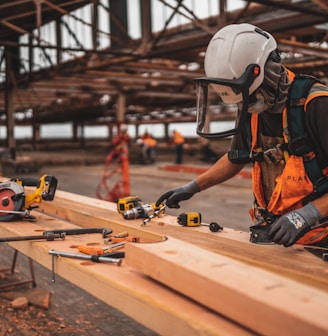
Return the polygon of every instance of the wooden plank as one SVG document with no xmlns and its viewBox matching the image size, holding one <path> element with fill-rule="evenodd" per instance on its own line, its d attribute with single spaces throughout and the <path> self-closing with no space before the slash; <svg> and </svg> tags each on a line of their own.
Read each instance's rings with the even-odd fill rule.
<svg viewBox="0 0 328 336">
<path fill-rule="evenodd" d="M 56 257 L 54 260 L 56 273 L 96 297 L 162 335 L 196 335 L 253 335 L 250 331 L 226 319 L 207 308 L 155 281 L 123 262 L 122 266 L 118 267 L 114 265 L 86 262 L 80 260 Z M 76 246 L 82 244 L 96 243 L 102 241 L 99 234 L 88 234 L 76 236 L 67 236 L 65 240 L 47 241 L 24 241 L 8 243 L 13 247 L 48 269 L 52 269 L 52 261 L 48 251 L 52 249 L 70 252 L 77 252 Z M 76 228 L 77 226 L 44 214 L 36 214 L 37 219 L 36 223 L 16 222 L 0 223 L 0 237 L 34 235 L 45 230 L 69 228 Z"/>
<path fill-rule="evenodd" d="M 73 223 L 77 224 L 82 227 L 110 227 L 117 231 L 128 231 L 132 234 L 142 235 L 146 242 L 157 242 L 153 244 L 139 244 L 138 247 L 150 247 L 159 252 L 168 243 L 162 241 L 168 236 L 170 242 L 177 238 L 180 245 L 185 247 L 182 252 L 193 257 L 193 249 L 199 249 L 204 259 L 212 260 L 212 253 L 216 263 L 224 261 L 221 269 L 225 270 L 225 262 L 238 274 L 235 278 L 242 289 L 252 292 L 250 296 L 243 294 L 242 298 L 228 288 L 233 295 L 228 303 L 227 295 L 221 300 L 223 290 L 218 290 L 217 278 L 223 275 L 217 269 L 208 272 L 208 267 L 195 267 L 194 274 L 190 275 L 190 270 L 175 268 L 168 263 L 167 269 L 163 267 L 172 278 L 183 277 L 184 283 L 196 289 L 199 285 L 198 280 L 203 278 L 203 274 L 209 274 L 205 286 L 209 285 L 215 295 L 204 295 L 206 302 L 200 301 L 207 314 L 212 308 L 212 300 L 219 301 L 225 305 L 232 306 L 228 309 L 239 311 L 233 317 L 237 323 L 245 323 L 247 313 L 252 312 L 249 317 L 254 316 L 256 308 L 261 311 L 264 306 L 263 314 L 273 316 L 273 320 L 283 314 L 283 324 L 288 317 L 295 322 L 299 317 L 304 330 L 308 330 L 312 326 L 307 319 L 303 318 L 304 309 L 299 316 L 291 313 L 292 308 L 284 310 L 285 314 L 280 311 L 280 307 L 267 305 L 263 297 L 274 292 L 276 286 L 280 286 L 280 282 L 272 284 L 270 277 L 279 275 L 271 273 L 262 279 L 267 286 L 262 290 L 259 301 L 256 301 L 256 287 L 241 277 L 250 277 L 255 268 L 256 274 L 269 273 L 263 269 L 273 270 L 277 273 L 291 277 L 318 288 L 327 286 L 326 272 L 321 260 L 305 252 L 302 247 L 284 248 L 280 246 L 256 245 L 248 242 L 248 233 L 226 229 L 218 233 L 212 233 L 206 228 L 185 228 L 178 225 L 174 217 L 164 215 L 147 223 L 146 227 L 141 227 L 142 219 L 131 221 L 124 220 L 116 210 L 116 204 L 70 193 L 58 191 L 55 200 L 51 202 L 41 202 L 40 207 L 40 213 L 36 212 L 38 229 L 51 228 L 62 228 Z M 166 320 L 179 324 L 178 332 L 187 333 L 191 335 L 196 332 L 191 325 L 192 318 L 189 311 L 185 311 L 185 315 L 181 316 L 180 308 L 168 301 L 163 300 L 164 293 L 154 285 L 164 288 L 171 283 L 165 279 L 165 287 L 151 280 L 142 273 L 143 269 L 134 268 L 125 263 L 122 268 L 100 265 L 93 265 L 90 272 L 90 266 L 75 261 L 62 258 L 56 262 L 56 271 L 70 281 L 76 284 L 102 300 L 101 293 L 106 288 L 114 294 L 114 298 L 110 295 L 108 303 L 131 316 L 147 326 L 165 335 L 167 331 Z M 76 237 L 74 242 L 67 240 L 60 242 L 32 242 L 12 243 L 20 248 L 23 253 L 31 255 L 39 262 L 50 269 L 50 259 L 47 253 L 51 246 L 58 246 L 58 249 L 71 251 L 72 246 L 77 245 Z M 317 302 L 322 311 L 326 311 L 326 307 L 316 297 L 328 294 L 310 287 L 315 299 L 308 295 L 308 286 L 293 281 L 298 289 L 306 289 L 304 296 L 304 302 L 311 302 L 306 307 L 313 307 L 313 302 Z M 3 223 L 3 227 L 12 232 L 30 235 L 34 224 L 15 223 L 15 227 L 10 223 Z M 216 322 L 204 323 L 202 319 L 196 329 L 207 334 L 216 334 L 226 329 L 219 324 L 212 327 Z M 156 311 L 148 318 L 139 312 L 149 309 L 149 305 Z M 300 296 L 292 290 L 298 300 L 286 302 L 286 306 L 291 305 L 296 310 L 295 302 L 299 304 Z M 315 330 L 320 334 L 322 330 L 320 324 L 314 319 Z M 252 319 L 252 329 L 264 328 L 261 321 L 259 326 Z M 242 271 L 246 266 L 247 272 L 235 271 L 239 269 L 234 263 L 243 264 Z M 191 303 L 197 299 L 190 295 L 191 300 L 186 297 L 180 296 Z M 186 242 L 193 243 L 192 254 Z M 143 251 L 141 259 L 147 257 L 147 251 Z M 283 277 L 288 284 L 287 289 L 292 288 L 287 278 Z M 177 334 L 175 326 L 169 334 Z M 158 327 L 154 326 L 154 321 L 160 321 Z M 262 266 L 262 271 L 252 265 Z M 285 294 L 283 289 L 280 289 L 279 295 Z M 241 263 L 237 260 L 247 261 L 247 264 Z M 168 290 L 169 293 L 179 295 L 175 292 Z M 120 274 L 124 268 L 128 272 Z M 135 300 L 143 302 L 135 305 Z M 131 274 L 138 275 L 136 280 Z M 183 295 L 189 296 L 189 293 L 184 293 L 182 288 Z M 109 275 L 105 273 L 104 266 L 106 271 L 110 271 Z M 196 293 L 203 293 L 198 288 Z M 152 295 L 156 302 L 151 301 Z M 214 314 L 215 319 L 220 315 Z M 219 283 L 223 289 L 224 284 Z M 272 291 L 266 290 L 273 287 Z M 272 298 L 268 295 L 269 302 Z M 197 313 L 201 314 L 202 308 Z M 42 214 L 44 212 L 52 216 Z M 278 327 L 283 330 L 279 323 Z M 120 295 L 124 298 L 122 302 Z"/>
<path fill-rule="evenodd" d="M 212 233 L 205 227 L 189 228 L 178 225 L 174 216 L 163 215 L 148 222 L 146 226 L 140 227 L 143 219 L 133 220 L 125 220 L 117 212 L 115 203 L 95 199 L 58 190 L 55 200 L 51 202 L 41 202 L 40 211 L 62 218 L 83 227 L 93 226 L 99 227 L 108 225 L 119 231 L 127 230 L 134 235 L 142 234 L 150 240 L 158 241 L 166 236 L 170 236 L 195 245 L 204 249 L 242 261 L 277 273 L 319 288 L 328 291 L 328 279 L 326 269 L 322 260 L 305 251 L 303 247 L 297 245 L 287 248 L 277 245 L 261 245 L 249 243 L 249 233 L 227 228 L 220 232 Z"/>
<path fill-rule="evenodd" d="M 108 227 L 108 226 L 117 232 L 128 231 L 130 235 L 141 235 L 143 240 L 156 241 L 163 240 L 163 235 L 159 233 L 153 232 L 146 230 L 142 230 L 140 226 L 141 220 L 137 221 L 139 225 L 136 225 L 136 221 L 127 221 L 122 218 L 122 215 L 117 212 L 116 204 L 114 203 L 79 195 L 61 191 L 57 191 L 55 199 L 50 202 L 43 202 L 39 204 L 39 211 L 61 219 L 70 223 L 76 224 L 82 227 Z"/>
<path fill-rule="evenodd" d="M 158 244 L 127 244 L 126 249 L 126 263 L 132 266 L 173 289 L 227 317 L 261 334 L 270 335 L 292 334 L 301 336 L 302 335 L 328 335 L 328 325 L 326 319 L 328 308 L 328 293 L 313 288 L 272 273 L 211 252 L 173 238 L 168 238 L 168 240 Z"/>
</svg>

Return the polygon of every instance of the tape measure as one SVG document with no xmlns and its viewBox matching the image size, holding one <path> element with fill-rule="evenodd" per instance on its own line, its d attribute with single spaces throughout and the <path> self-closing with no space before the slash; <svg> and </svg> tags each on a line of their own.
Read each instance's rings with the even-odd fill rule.
<svg viewBox="0 0 328 336">
<path fill-rule="evenodd" d="M 193 227 L 200 226 L 201 224 L 201 214 L 197 212 L 184 212 L 177 216 L 177 223 L 183 226 Z"/>
<path fill-rule="evenodd" d="M 202 218 L 201 214 L 197 212 L 184 212 L 177 216 L 177 223 L 183 226 L 190 227 L 207 226 L 210 230 L 212 232 L 217 232 L 223 230 L 223 227 L 219 225 L 219 224 L 215 222 L 211 222 L 210 224 L 203 223 L 201 222 Z"/>
</svg>

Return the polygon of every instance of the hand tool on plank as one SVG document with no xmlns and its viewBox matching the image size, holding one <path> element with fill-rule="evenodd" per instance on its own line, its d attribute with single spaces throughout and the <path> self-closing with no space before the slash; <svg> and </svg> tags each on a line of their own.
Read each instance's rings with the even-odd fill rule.
<svg viewBox="0 0 328 336">
<path fill-rule="evenodd" d="M 68 252 L 53 250 L 49 250 L 49 254 L 53 255 L 52 256 L 52 282 L 55 282 L 55 277 L 54 260 L 55 256 L 60 257 L 65 257 L 77 259 L 88 260 L 101 263 L 101 262 L 108 263 L 113 263 L 117 265 L 117 266 L 121 266 L 123 260 L 119 258 L 115 258 L 107 256 L 89 255 L 83 254 L 79 254 Z"/>
<path fill-rule="evenodd" d="M 136 236 L 129 236 L 131 237 L 118 238 L 114 237 L 110 237 L 105 240 L 105 243 L 109 243 L 109 242 L 113 243 L 120 242 L 128 242 L 139 243 L 140 241 L 140 237 Z"/>
<path fill-rule="evenodd" d="M 105 243 L 109 243 L 124 242 L 122 241 L 129 242 L 140 242 L 140 237 L 136 236 L 129 236 L 129 233 L 126 231 L 124 231 L 114 235 L 110 235 L 107 239 L 104 240 Z"/>
<path fill-rule="evenodd" d="M 119 198 L 117 201 L 117 211 L 121 214 L 122 214 L 126 211 L 131 209 L 144 203 L 142 201 L 138 196 L 126 196 L 128 197 Z"/>
<path fill-rule="evenodd" d="M 189 227 L 208 226 L 211 232 L 217 232 L 222 230 L 224 228 L 215 222 L 211 222 L 210 224 L 202 223 L 201 221 L 202 217 L 200 213 L 196 212 L 184 212 L 177 216 L 177 221 L 180 225 Z"/>
<path fill-rule="evenodd" d="M 124 247 L 125 242 L 119 242 L 103 247 L 93 247 L 80 245 L 76 247 L 79 251 L 80 252 L 90 255 L 102 255 L 107 254 L 110 252 L 114 252 L 116 249 Z"/>
<path fill-rule="evenodd" d="M 128 237 L 129 233 L 126 231 L 122 231 L 124 232 L 121 232 L 117 234 L 116 234 L 112 237 L 117 238 L 123 238 Z"/>
<path fill-rule="evenodd" d="M 92 234 L 90 233 L 100 233 L 102 234 L 102 238 L 106 238 L 107 237 L 112 233 L 112 229 L 100 228 L 79 228 L 77 229 L 68 229 L 52 230 L 44 231 L 42 235 L 22 236 L 6 237 L 0 238 L 0 242 L 20 241 L 35 240 L 40 240 L 45 239 L 48 241 L 52 241 L 56 239 L 62 239 L 64 240 L 67 235 Z"/>
<path fill-rule="evenodd" d="M 160 206 L 156 206 L 156 203 L 144 204 L 142 201 L 141 203 L 123 212 L 122 213 L 124 219 L 128 220 L 133 219 L 144 218 L 148 218 L 154 214 L 154 212 L 159 213 Z M 163 212 L 164 208 L 160 210 Z"/>
<path fill-rule="evenodd" d="M 249 231 L 250 229 L 250 242 L 252 243 L 264 245 L 269 245 L 274 244 L 269 234 L 269 232 L 271 225 L 263 225 L 260 224 L 256 225 L 250 226 Z"/>
<path fill-rule="evenodd" d="M 127 220 L 132 219 L 144 218 L 148 216 L 154 212 L 154 209 L 152 205 L 150 204 L 141 204 L 129 210 L 126 210 L 123 214 L 123 218 Z"/>
<path fill-rule="evenodd" d="M 35 220 L 36 218 L 30 215 L 30 211 L 38 207 L 39 206 L 33 206 L 34 203 L 40 203 L 42 200 L 47 201 L 52 201 L 54 198 L 57 186 L 57 180 L 54 176 L 44 175 L 38 180 L 34 178 L 14 178 L 9 181 L 0 183 L 0 221 L 4 221 L 4 222 L 21 219 L 28 220 Z M 36 187 L 35 191 L 31 193 L 26 193 L 24 186 Z"/>
<path fill-rule="evenodd" d="M 153 218 L 160 215 L 162 213 L 164 213 L 166 206 L 165 204 L 155 210 L 153 213 L 153 214 L 150 215 L 144 219 L 141 225 L 142 226 L 146 225 L 146 223 L 150 221 Z"/>
<path fill-rule="evenodd" d="M 136 236 L 133 236 L 129 237 L 129 233 L 126 231 L 124 231 L 114 235 L 111 235 L 107 238 L 104 241 L 105 244 L 111 243 L 124 242 L 140 242 L 140 237 Z"/>
</svg>

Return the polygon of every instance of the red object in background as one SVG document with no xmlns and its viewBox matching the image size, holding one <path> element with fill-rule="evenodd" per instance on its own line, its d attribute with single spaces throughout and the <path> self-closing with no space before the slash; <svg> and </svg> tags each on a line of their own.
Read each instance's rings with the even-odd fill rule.
<svg viewBox="0 0 328 336">
<path fill-rule="evenodd" d="M 107 156 L 105 160 L 105 166 L 102 178 L 99 183 L 96 190 L 96 195 L 98 199 L 106 200 L 112 202 L 116 202 L 118 198 L 126 197 L 126 196 L 130 195 L 129 161 L 128 152 L 129 137 L 128 133 L 124 132 L 113 138 L 112 143 L 113 148 Z"/>
</svg>

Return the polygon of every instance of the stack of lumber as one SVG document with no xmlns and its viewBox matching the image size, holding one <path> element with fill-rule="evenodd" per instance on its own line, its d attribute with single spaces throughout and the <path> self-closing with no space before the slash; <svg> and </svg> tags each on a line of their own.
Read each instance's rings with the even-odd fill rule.
<svg viewBox="0 0 328 336">
<path fill-rule="evenodd" d="M 35 223 L 22 222 L 0 223 L 0 237 L 34 235 L 45 230 L 66 229 L 81 227 L 111 228 L 114 234 L 125 231 L 141 237 L 141 243 L 125 243 L 125 259 L 120 267 L 115 264 L 96 263 L 61 257 L 54 257 L 54 271 L 59 275 L 115 308 L 162 335 L 324 335 L 328 335 L 328 322 L 326 318 L 328 310 L 328 289 L 327 264 L 298 246 L 287 248 L 275 245 L 259 245 L 250 243 L 248 233 L 226 228 L 219 232 L 213 233 L 206 227 L 189 228 L 178 225 L 175 217 L 164 214 L 141 227 L 142 219 L 126 220 L 117 212 L 116 204 L 58 190 L 54 201 L 40 203 L 38 211 L 32 211 L 37 218 Z M 76 245 L 88 245 L 93 246 L 104 243 L 98 233 L 84 235 L 68 236 L 63 240 L 48 241 L 44 240 L 8 243 L 13 247 L 49 269 L 52 269 L 52 256 L 48 254 L 50 249 L 77 253 Z"/>
</svg>

